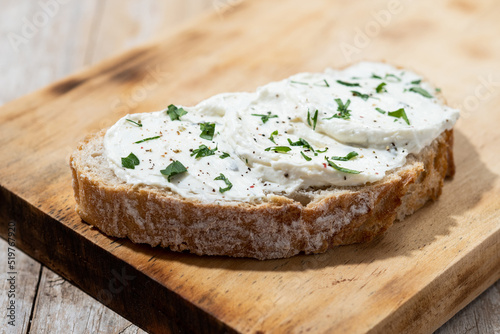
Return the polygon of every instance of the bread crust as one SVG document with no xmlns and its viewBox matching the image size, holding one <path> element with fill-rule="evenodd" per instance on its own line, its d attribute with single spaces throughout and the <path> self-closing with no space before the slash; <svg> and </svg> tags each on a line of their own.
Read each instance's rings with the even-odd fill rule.
<svg viewBox="0 0 500 334">
<path fill-rule="evenodd" d="M 418 155 L 408 156 L 406 165 L 391 172 L 379 182 L 359 187 L 334 187 L 327 189 L 309 189 L 290 197 L 274 196 L 262 203 L 206 203 L 184 198 L 167 190 L 150 186 L 134 186 L 120 181 L 106 165 L 102 146 L 104 131 L 86 138 L 72 155 L 70 159 L 76 203 L 76 210 L 83 220 L 110 236 L 127 237 L 134 242 L 166 247 L 174 251 L 187 251 L 200 255 L 224 255 L 236 257 L 250 257 L 262 260 L 267 259 L 286 258 L 302 252 L 307 254 L 324 252 L 334 246 L 369 241 L 386 231 L 396 219 L 401 220 L 421 207 L 429 200 L 439 198 L 445 177 L 454 175 L 453 152 L 453 130 L 446 130 Z M 305 197 L 308 201 L 298 201 L 293 198 Z"/>
</svg>

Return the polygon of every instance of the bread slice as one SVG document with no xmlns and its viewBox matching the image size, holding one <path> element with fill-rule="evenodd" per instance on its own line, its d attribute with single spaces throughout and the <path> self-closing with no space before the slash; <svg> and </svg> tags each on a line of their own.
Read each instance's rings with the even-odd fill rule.
<svg viewBox="0 0 500 334">
<path fill-rule="evenodd" d="M 380 181 L 362 186 L 332 187 L 302 190 L 288 196 L 275 195 L 260 203 L 237 203 L 209 204 L 182 197 L 163 188 L 130 185 L 117 178 L 108 166 L 104 153 L 103 142 L 104 130 L 84 140 L 70 158 L 77 211 L 81 218 L 110 236 L 127 237 L 134 242 L 166 247 L 174 251 L 188 251 L 200 255 L 224 255 L 236 257 L 250 257 L 262 260 L 267 259 L 286 258 L 302 252 L 306 254 L 325 252 L 329 247 L 368 241 L 386 231 L 396 219 L 401 220 L 421 207 L 429 200 L 439 198 L 445 177 L 454 175 L 453 147 L 453 130 L 446 130 L 428 146 L 417 155 L 410 154 L 404 166 L 390 172 Z"/>
</svg>

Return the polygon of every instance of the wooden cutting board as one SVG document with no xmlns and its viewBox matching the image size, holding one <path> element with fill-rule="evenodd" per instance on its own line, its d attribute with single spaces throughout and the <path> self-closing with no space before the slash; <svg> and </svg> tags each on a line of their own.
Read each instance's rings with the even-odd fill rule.
<svg viewBox="0 0 500 334">
<path fill-rule="evenodd" d="M 216 13 L 201 18 L 177 32 L 104 62 L 0 108 L 0 233 L 6 239 L 8 222 L 16 225 L 16 246 L 62 275 L 111 308 L 152 333 L 184 332 L 333 332 L 344 333 L 381 332 L 432 332 L 500 277 L 500 90 L 500 3 L 494 0 L 476 1 L 385 1 L 277 0 L 215 1 Z M 191 105 L 219 92 L 253 90 L 258 86 L 303 71 L 321 71 L 326 67 L 341 67 L 361 59 L 382 60 L 416 70 L 441 88 L 450 105 L 462 109 L 462 116 L 456 127 L 455 147 L 456 177 L 445 184 L 442 197 L 391 228 L 385 236 L 369 244 L 346 246 L 330 250 L 326 254 L 268 261 L 219 257 L 202 257 L 134 244 L 126 240 L 110 238 L 90 227 L 75 214 L 68 159 L 71 152 L 85 135 L 110 125 L 127 113 L 160 110 L 171 103 Z"/>
</svg>

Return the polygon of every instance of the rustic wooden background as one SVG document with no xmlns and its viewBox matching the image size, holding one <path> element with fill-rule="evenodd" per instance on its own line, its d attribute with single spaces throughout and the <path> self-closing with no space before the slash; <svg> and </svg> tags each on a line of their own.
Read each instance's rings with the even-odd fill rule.
<svg viewBox="0 0 500 334">
<path fill-rule="evenodd" d="M 0 0 L 0 66 L 1 74 L 0 105 L 13 100 L 76 71 L 162 34 L 175 33 L 186 21 L 210 11 L 216 12 L 223 21 L 225 11 L 242 0 L 135 0 L 88 0 L 84 1 L 58 0 L 24 1 Z M 2 310 L 1 333 L 145 333 L 138 328 L 39 263 L 18 251 L 17 258 L 18 275 L 17 290 L 17 325 L 13 330 L 6 325 L 7 321 Z M 500 333 L 500 280 L 489 289 L 439 329 L 436 333 Z M 0 238 L 0 308 L 5 311 L 7 299 L 7 255 L 7 243 Z"/>
</svg>

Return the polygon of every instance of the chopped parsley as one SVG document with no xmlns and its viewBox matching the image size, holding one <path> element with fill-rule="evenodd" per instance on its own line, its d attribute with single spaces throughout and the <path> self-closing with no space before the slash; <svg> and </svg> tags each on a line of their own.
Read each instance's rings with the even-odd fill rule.
<svg viewBox="0 0 500 334">
<path fill-rule="evenodd" d="M 201 138 L 208 140 L 212 140 L 214 135 L 215 129 L 215 123 L 212 123 L 207 122 L 203 123 L 200 123 L 200 130 L 202 131 L 200 135 Z"/>
<path fill-rule="evenodd" d="M 417 80 L 411 81 L 411 84 L 418 85 L 421 83 L 421 79 Z"/>
<path fill-rule="evenodd" d="M 377 107 L 375 108 L 379 113 L 384 114 L 387 112 L 382 109 Z"/>
<path fill-rule="evenodd" d="M 292 146 L 301 146 L 312 151 L 313 152 L 315 152 L 314 148 L 305 140 L 303 138 L 299 138 L 299 140 L 295 142 L 292 142 L 289 138 L 287 139 L 291 147 Z"/>
<path fill-rule="evenodd" d="M 164 170 L 160 170 L 160 174 L 167 176 L 168 183 L 169 182 L 171 182 L 171 178 L 176 175 L 181 174 L 187 171 L 187 170 L 181 162 L 177 161 L 173 161 L 172 163 L 167 166 Z"/>
<path fill-rule="evenodd" d="M 383 78 L 375 74 L 372 74 L 371 78 L 377 79 L 381 79 Z"/>
<path fill-rule="evenodd" d="M 361 172 L 362 171 L 358 171 L 341 167 L 336 164 L 330 160 L 326 157 L 325 158 L 325 159 L 332 168 L 341 172 L 352 174 L 360 174 Z"/>
<path fill-rule="evenodd" d="M 348 110 L 348 108 L 351 102 L 349 98 L 344 105 L 340 98 L 335 99 L 335 100 L 338 105 L 338 107 L 337 111 L 339 111 L 339 113 L 338 114 L 334 114 L 332 117 L 325 119 L 340 118 L 345 120 L 350 119 L 350 110 Z"/>
<path fill-rule="evenodd" d="M 304 82 L 297 81 L 291 80 L 290 82 L 295 84 L 308 85 L 310 85 L 308 83 Z"/>
<path fill-rule="evenodd" d="M 324 152 L 328 151 L 328 147 L 327 147 L 323 150 L 316 150 L 317 153 L 326 153 Z"/>
<path fill-rule="evenodd" d="M 331 157 L 332 160 L 341 161 L 348 161 L 353 158 L 359 155 L 357 152 L 353 151 L 351 151 L 345 156 L 344 157 L 334 156 Z"/>
<path fill-rule="evenodd" d="M 271 140 L 275 145 L 276 143 L 274 139 L 274 136 L 277 136 L 278 134 L 278 130 L 276 130 L 272 132 L 269 138 L 269 140 Z"/>
<path fill-rule="evenodd" d="M 137 122 L 134 121 L 129 119 L 127 119 L 125 120 L 139 127 L 142 127 L 143 126 L 140 120 Z"/>
<path fill-rule="evenodd" d="M 370 97 L 371 96 L 367 94 L 363 94 L 357 91 L 351 91 L 352 95 L 354 96 L 358 96 L 364 100 L 365 101 L 369 99 Z"/>
<path fill-rule="evenodd" d="M 313 159 L 304 154 L 304 152 L 300 151 L 302 152 L 300 152 L 303 157 L 306 161 L 310 161 Z"/>
<path fill-rule="evenodd" d="M 330 87 L 329 83 L 325 80 L 327 79 L 323 79 L 324 83 L 325 83 L 325 87 Z"/>
<path fill-rule="evenodd" d="M 272 115 L 271 111 L 269 111 L 268 110 L 267 115 L 261 114 L 251 114 L 252 116 L 256 116 L 261 117 L 261 119 L 264 124 L 271 118 L 275 118 L 279 117 L 276 115 Z"/>
<path fill-rule="evenodd" d="M 223 154 L 218 158 L 223 159 L 224 159 L 228 157 L 230 157 L 230 156 L 227 152 L 223 152 Z"/>
<path fill-rule="evenodd" d="M 350 87 L 360 87 L 360 84 L 358 83 L 351 83 L 340 80 L 336 80 L 337 83 Z"/>
<path fill-rule="evenodd" d="M 221 180 L 225 182 L 226 186 L 227 187 L 223 188 L 219 187 L 219 192 L 222 193 L 223 193 L 231 189 L 233 185 L 232 184 L 224 175 L 225 174 L 220 173 L 220 175 L 213 179 L 216 180 Z"/>
<path fill-rule="evenodd" d="M 394 78 L 397 82 L 401 82 L 401 78 L 400 78 L 393 74 L 386 74 L 385 77 L 385 79 Z"/>
<path fill-rule="evenodd" d="M 212 156 L 210 155 L 215 155 L 215 151 L 217 150 L 217 147 L 213 149 L 211 149 L 205 145 L 200 145 L 198 149 L 194 149 L 191 154 L 190 156 L 195 156 L 196 159 L 203 157 Z"/>
<path fill-rule="evenodd" d="M 135 166 L 140 164 L 140 160 L 132 153 L 130 153 L 127 157 L 123 157 L 121 158 L 122 166 L 129 169 L 135 169 Z"/>
<path fill-rule="evenodd" d="M 395 111 L 389 112 L 388 111 L 388 115 L 394 117 L 398 118 L 402 118 L 409 126 L 410 124 L 410 123 L 409 119 L 408 119 L 406 114 L 404 108 L 401 108 Z"/>
<path fill-rule="evenodd" d="M 182 108 L 178 108 L 178 107 L 172 104 L 170 105 L 169 105 L 166 111 L 172 121 L 176 120 L 180 120 L 180 117 L 188 113 L 187 112 Z"/>
<path fill-rule="evenodd" d="M 313 130 L 315 130 L 317 124 L 318 114 L 318 110 L 316 110 L 314 115 L 311 119 L 309 110 L 308 109 L 307 120 L 309 126 L 312 126 Z M 312 119 L 312 124 L 311 122 Z"/>
<path fill-rule="evenodd" d="M 420 94 L 421 95 L 427 98 L 431 98 L 434 97 L 427 92 L 427 91 L 420 87 L 413 87 L 409 89 L 409 91 Z"/>
<path fill-rule="evenodd" d="M 134 142 L 134 144 L 136 144 L 144 142 L 151 140 L 157 139 L 161 137 L 162 136 L 156 136 L 147 138 Z"/>
<path fill-rule="evenodd" d="M 386 86 L 386 83 L 384 82 L 380 83 L 376 88 L 376 92 L 379 93 L 387 92 L 387 91 L 384 86 Z"/>
<path fill-rule="evenodd" d="M 435 91 L 436 93 L 440 93 L 441 92 L 441 88 L 435 88 Z"/>
<path fill-rule="evenodd" d="M 284 146 L 275 146 L 273 147 L 269 147 L 264 150 L 267 151 L 273 151 L 277 153 L 285 153 L 290 151 L 291 149 L 290 147 Z"/>
</svg>

